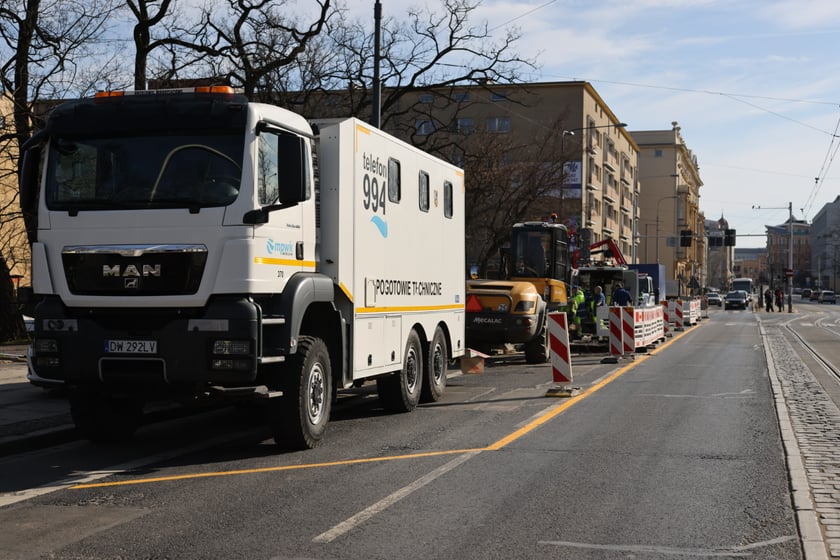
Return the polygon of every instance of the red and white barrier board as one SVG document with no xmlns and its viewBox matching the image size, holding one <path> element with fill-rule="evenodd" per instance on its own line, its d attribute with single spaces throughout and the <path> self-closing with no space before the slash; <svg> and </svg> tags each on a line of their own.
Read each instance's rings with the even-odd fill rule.
<svg viewBox="0 0 840 560">
<path fill-rule="evenodd" d="M 562 312 L 553 312 L 548 314 L 548 327 L 550 351 L 550 358 L 552 369 L 553 381 L 556 383 L 569 383 L 573 380 L 571 361 L 567 317 L 566 313 Z"/>
</svg>

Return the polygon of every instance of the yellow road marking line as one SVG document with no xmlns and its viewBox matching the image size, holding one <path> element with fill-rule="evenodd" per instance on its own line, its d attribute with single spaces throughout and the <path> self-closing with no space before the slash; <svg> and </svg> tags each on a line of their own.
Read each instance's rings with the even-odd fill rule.
<svg viewBox="0 0 840 560">
<path fill-rule="evenodd" d="M 412 459 L 500 450 L 551 420 L 575 404 L 598 391 L 650 357 L 667 347 L 690 331 L 683 331 L 647 354 L 638 355 L 637 359 L 620 368 L 580 394 L 565 401 L 510 434 L 483 448 L 459 449 L 380 457 L 362 458 L 328 462 L 234 470 L 197 473 L 121 481 L 81 484 L 68 487 L 72 490 L 111 487 L 216 477 L 266 473 L 361 464 Z"/>
</svg>

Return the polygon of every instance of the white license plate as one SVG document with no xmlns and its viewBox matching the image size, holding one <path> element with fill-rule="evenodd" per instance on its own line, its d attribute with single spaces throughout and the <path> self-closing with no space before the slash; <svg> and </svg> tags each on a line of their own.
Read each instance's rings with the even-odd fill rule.
<svg viewBox="0 0 840 560">
<path fill-rule="evenodd" d="M 107 353 L 145 354 L 157 354 L 157 341 L 147 340 L 106 340 L 104 351 Z"/>
</svg>

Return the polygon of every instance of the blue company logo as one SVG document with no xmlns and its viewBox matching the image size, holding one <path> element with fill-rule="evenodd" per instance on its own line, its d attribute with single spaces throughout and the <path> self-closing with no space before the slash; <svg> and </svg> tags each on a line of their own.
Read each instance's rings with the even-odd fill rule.
<svg viewBox="0 0 840 560">
<path fill-rule="evenodd" d="M 387 222 L 377 215 L 375 215 L 371 218 L 371 222 L 376 226 L 383 238 L 388 238 L 388 227 Z"/>
<path fill-rule="evenodd" d="M 266 242 L 266 249 L 268 254 L 272 254 L 277 253 L 284 255 L 293 255 L 293 244 L 291 243 L 276 242 L 270 238 Z"/>
</svg>

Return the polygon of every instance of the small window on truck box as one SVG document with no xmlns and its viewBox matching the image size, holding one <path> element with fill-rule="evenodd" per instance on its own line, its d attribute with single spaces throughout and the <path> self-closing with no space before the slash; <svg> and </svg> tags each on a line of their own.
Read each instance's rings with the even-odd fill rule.
<svg viewBox="0 0 840 560">
<path fill-rule="evenodd" d="M 420 171 L 418 180 L 419 182 L 419 207 L 421 211 L 428 212 L 430 207 L 429 186 L 429 174 L 424 171 Z"/>
<path fill-rule="evenodd" d="M 388 195 L 390 202 L 399 203 L 401 199 L 401 166 L 399 161 L 389 157 L 388 168 Z"/>
<path fill-rule="evenodd" d="M 444 214 L 446 218 L 453 218 L 453 186 L 451 182 L 445 180 L 444 185 Z"/>
</svg>

